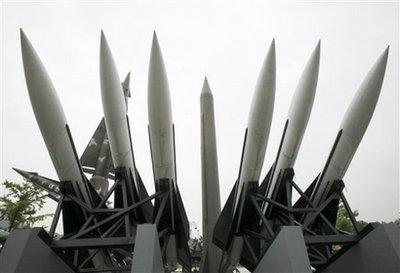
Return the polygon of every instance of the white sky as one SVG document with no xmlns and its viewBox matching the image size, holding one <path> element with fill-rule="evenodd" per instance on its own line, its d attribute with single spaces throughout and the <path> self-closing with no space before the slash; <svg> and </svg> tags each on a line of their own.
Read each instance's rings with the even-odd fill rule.
<svg viewBox="0 0 400 273">
<path fill-rule="evenodd" d="M 102 116 L 98 60 L 100 29 L 104 29 L 122 79 L 128 71 L 132 71 L 132 96 L 129 109 L 136 163 L 149 192 L 154 192 L 147 129 L 147 74 L 152 32 L 157 31 L 169 79 L 176 133 L 178 182 L 190 221 L 195 221 L 201 230 L 201 193 L 199 97 L 204 76 L 208 76 L 215 102 L 221 197 L 224 204 L 238 174 L 243 138 L 251 99 L 260 67 L 272 38 L 276 38 L 277 66 L 277 88 L 274 114 L 263 174 L 269 169 L 275 157 L 289 104 L 300 74 L 318 39 L 322 39 L 320 74 L 314 106 L 297 161 L 295 180 L 304 190 L 322 169 L 331 148 L 344 113 L 364 76 L 387 45 L 391 46 L 386 74 L 380 99 L 370 125 L 345 177 L 346 195 L 352 207 L 360 211 L 360 219 L 392 221 L 399 216 L 399 66 L 398 3 L 299 3 L 269 4 L 257 2 L 237 3 L 175 1 L 171 3 L 124 3 L 4 4 L 2 15 L 2 125 L 1 179 L 22 180 L 10 169 L 14 166 L 57 178 L 34 117 L 26 88 L 20 51 L 19 27 L 23 28 L 43 61 L 58 92 L 79 154 L 81 154 Z M 45 210 L 55 210 L 55 202 L 49 201 Z"/>
</svg>

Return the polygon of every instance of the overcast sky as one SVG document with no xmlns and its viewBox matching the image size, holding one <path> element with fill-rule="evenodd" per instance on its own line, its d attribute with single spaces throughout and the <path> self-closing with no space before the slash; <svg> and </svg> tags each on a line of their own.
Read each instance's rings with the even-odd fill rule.
<svg viewBox="0 0 400 273">
<path fill-rule="evenodd" d="M 275 158 L 291 98 L 302 70 L 318 39 L 322 39 L 319 81 L 313 109 L 295 167 L 295 180 L 304 190 L 323 168 L 345 111 L 363 78 L 386 46 L 390 45 L 389 60 L 380 98 L 370 125 L 344 178 L 346 186 L 345 193 L 352 207 L 359 210 L 361 219 L 391 221 L 398 217 L 399 204 L 399 69 L 398 4 L 354 3 L 300 3 L 268 4 L 256 2 L 230 4 L 226 3 L 179 1 L 161 3 L 153 2 L 138 3 L 5 4 L 3 8 L 1 125 L 2 129 L 1 179 L 22 180 L 12 169 L 13 166 L 56 178 L 56 174 L 37 126 L 29 100 L 24 77 L 20 50 L 19 27 L 23 28 L 40 56 L 58 92 L 79 154 L 83 152 L 102 115 L 99 73 L 99 41 L 101 28 L 105 31 L 122 80 L 128 70 L 132 72 L 132 97 L 129 103 L 129 110 L 136 163 L 149 193 L 154 192 L 147 129 L 147 77 L 152 31 L 157 31 L 168 74 L 176 133 L 178 182 L 189 219 L 201 227 L 201 189 L 199 99 L 203 78 L 207 75 L 214 95 L 218 149 L 221 196 L 223 205 L 237 177 L 246 122 L 257 76 L 271 40 L 276 38 L 277 70 L 277 86 L 273 121 L 263 171 L 264 176 Z M 55 203 L 50 200 L 45 209 L 50 211 L 55 209 Z"/>
</svg>

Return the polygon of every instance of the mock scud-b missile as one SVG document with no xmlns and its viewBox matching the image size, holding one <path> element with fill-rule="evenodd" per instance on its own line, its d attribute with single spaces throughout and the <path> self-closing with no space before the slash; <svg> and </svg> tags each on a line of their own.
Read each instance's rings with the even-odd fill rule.
<svg viewBox="0 0 400 273">
<path fill-rule="evenodd" d="M 330 191 L 331 186 L 334 181 L 342 180 L 355 153 L 364 135 L 374 112 L 380 93 L 385 73 L 389 50 L 388 46 L 375 63 L 364 79 L 354 97 L 345 114 L 341 124 L 332 149 L 322 172 L 319 176 L 311 197 L 312 202 L 315 206 L 321 204 L 326 198 Z"/>
<path fill-rule="evenodd" d="M 60 102 L 55 89 L 39 57 L 28 39 L 22 29 L 20 31 L 23 63 L 27 87 L 32 107 L 43 138 L 60 181 L 71 181 L 78 198 L 82 194 L 83 201 L 92 207 L 92 201 L 89 187 L 87 180 L 82 171 L 79 160 L 77 156 L 70 131 Z"/>
<path fill-rule="evenodd" d="M 121 85 L 117 69 L 109 46 L 102 30 L 100 45 L 100 80 L 102 103 L 106 128 L 113 164 L 115 169 L 120 168 L 124 168 L 126 186 L 127 186 L 128 203 L 131 204 L 148 197 L 147 192 L 136 169 L 131 140 L 131 135 L 129 125 L 129 120 L 127 114 L 126 96 L 123 91 L 123 85 Z M 150 221 L 152 217 L 152 205 L 148 201 L 141 209 L 143 214 L 141 216 L 144 221 Z M 117 193 L 115 196 L 115 203 L 119 206 L 123 200 L 123 196 Z"/>
<path fill-rule="evenodd" d="M 288 168 L 292 168 L 294 166 L 297 156 L 311 112 L 315 96 L 318 78 L 320 55 L 320 42 L 319 42 L 311 55 L 308 62 L 305 67 L 297 85 L 288 113 L 280 146 L 275 163 L 272 168 L 272 173 L 271 178 L 268 182 L 268 187 L 265 196 L 269 198 L 275 197 L 276 193 L 278 179 L 280 172 Z M 263 212 L 265 213 L 268 206 L 264 206 Z"/>
<path fill-rule="evenodd" d="M 247 213 L 243 210 L 248 199 L 249 182 L 254 182 L 258 183 L 266 151 L 273 113 L 275 95 L 276 73 L 275 41 L 273 41 L 269 49 L 261 70 L 258 79 L 253 97 L 244 141 L 241 161 L 238 179 L 222 211 L 215 227 L 213 240 L 216 245 L 227 252 L 222 270 L 224 272 L 232 266 L 236 266 L 241 258 L 243 245 L 243 240 L 240 234 L 240 229 L 243 216 Z"/>
<path fill-rule="evenodd" d="M 164 215 L 159 226 L 164 226 L 172 229 L 171 234 L 167 243 L 166 257 L 167 267 L 172 270 L 176 267 L 177 261 L 189 271 L 191 267 L 190 253 L 187 242 L 189 238 L 189 224 L 180 194 L 176 181 L 176 160 L 175 149 L 174 126 L 172 120 L 171 101 L 166 71 L 159 44 L 156 34 L 154 31 L 151 49 L 150 58 L 148 80 L 148 129 L 151 153 L 152 164 L 156 191 L 162 190 L 168 190 L 163 187 L 168 187 L 170 201 L 164 210 Z M 157 200 L 154 207 L 158 207 Z"/>
<path fill-rule="evenodd" d="M 203 235 L 203 248 L 200 266 L 200 272 L 206 273 L 209 272 L 218 272 L 222 254 L 221 250 L 212 243 L 213 234 L 213 230 L 218 218 L 221 209 L 219 184 L 217 151 L 216 136 L 213 97 L 207 78 L 205 78 L 200 97 L 201 133 L 201 156 L 202 178 L 202 203 Z"/>
</svg>

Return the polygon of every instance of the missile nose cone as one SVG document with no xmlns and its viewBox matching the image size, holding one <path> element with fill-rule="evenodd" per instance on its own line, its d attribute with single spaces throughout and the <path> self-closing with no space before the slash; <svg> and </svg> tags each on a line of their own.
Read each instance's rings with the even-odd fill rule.
<svg viewBox="0 0 400 273">
<path fill-rule="evenodd" d="M 389 48 L 388 46 L 380 56 L 368 73 L 361 84 L 348 109 L 343 120 L 341 127 L 343 130 L 347 130 L 354 140 L 359 143 L 366 130 L 374 112 L 381 90 L 385 73 L 388 58 Z"/>
<path fill-rule="evenodd" d="M 253 96 L 248 123 L 248 127 L 254 127 L 256 131 L 260 131 L 259 133 L 262 135 L 267 134 L 268 136 L 273 113 L 275 93 L 276 71 L 276 62 L 275 43 L 275 39 L 273 39 L 263 63 L 257 82 L 254 95 Z"/>
<path fill-rule="evenodd" d="M 25 176 L 27 173 L 24 171 L 17 168 L 13 168 L 15 167 L 11 168 L 19 174 L 23 176 Z"/>
<path fill-rule="evenodd" d="M 201 90 L 201 95 L 212 95 L 212 94 L 209 84 L 207 77 L 206 76 L 203 83 L 202 92 Z"/>
<path fill-rule="evenodd" d="M 148 104 L 149 124 L 157 127 L 164 126 L 171 126 L 168 124 L 172 124 L 171 103 L 170 98 L 168 81 L 165 67 L 159 43 L 157 37 L 156 33 L 154 31 L 153 35 L 153 39 L 151 48 L 149 68 L 148 81 Z"/>
</svg>

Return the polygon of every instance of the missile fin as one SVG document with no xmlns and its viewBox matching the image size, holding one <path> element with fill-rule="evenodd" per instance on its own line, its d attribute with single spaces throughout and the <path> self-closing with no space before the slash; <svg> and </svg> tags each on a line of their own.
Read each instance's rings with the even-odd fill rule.
<svg viewBox="0 0 400 273">
<path fill-rule="evenodd" d="M 232 216 L 232 212 L 234 207 L 235 197 L 235 193 L 237 189 L 238 185 L 238 181 L 237 180 L 225 204 L 215 225 L 213 235 L 213 243 L 221 249 L 227 252 L 234 236 L 234 220 Z"/>
<path fill-rule="evenodd" d="M 81 164 L 85 167 L 96 168 L 97 162 L 99 157 L 101 146 L 103 143 L 105 139 L 106 133 L 107 135 L 104 119 L 103 117 L 87 145 L 80 159 Z"/>
</svg>

